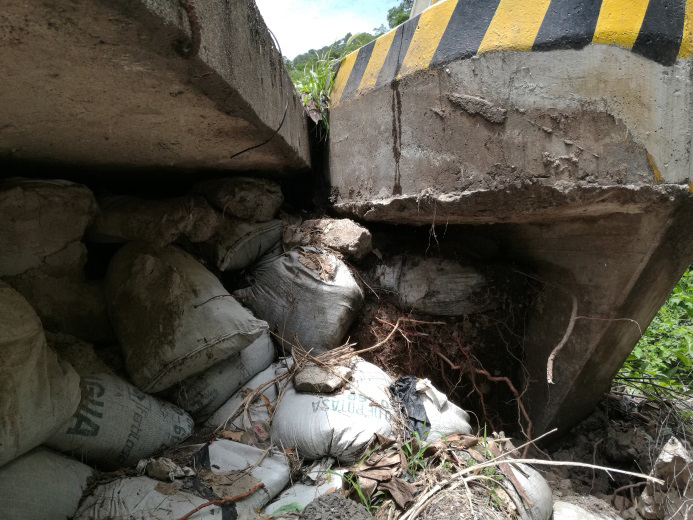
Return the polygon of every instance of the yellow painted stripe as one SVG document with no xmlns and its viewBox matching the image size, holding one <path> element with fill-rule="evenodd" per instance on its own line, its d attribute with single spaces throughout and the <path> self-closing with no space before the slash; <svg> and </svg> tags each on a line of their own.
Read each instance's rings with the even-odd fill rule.
<svg viewBox="0 0 693 520">
<path fill-rule="evenodd" d="M 381 70 L 391 46 L 397 30 L 393 30 L 377 38 L 370 59 L 360 83 L 358 90 L 359 92 L 367 90 L 374 87 L 377 81 L 378 76 Z"/>
<path fill-rule="evenodd" d="M 501 0 L 495 14 L 478 50 L 478 54 L 494 51 L 504 50 L 527 51 L 531 50 L 551 0 Z"/>
<path fill-rule="evenodd" d="M 633 46 L 639 34 L 645 15 L 650 0 L 603 0 L 592 43 L 605 44 L 614 44 L 629 49 Z"/>
<path fill-rule="evenodd" d="M 681 45 L 678 58 L 688 58 L 693 56 L 693 0 L 687 0 L 685 13 L 682 44 Z"/>
<path fill-rule="evenodd" d="M 447 0 L 428 8 L 421 13 L 416 30 L 400 69 L 399 75 L 403 76 L 415 71 L 428 68 L 431 60 L 447 27 L 449 21 L 457 4 L 457 0 Z"/>
<path fill-rule="evenodd" d="M 357 57 L 359 51 L 356 51 L 349 54 L 343 59 L 336 77 L 331 94 L 331 101 L 333 106 L 337 105 L 339 102 L 344 89 L 347 83 Z"/>
</svg>

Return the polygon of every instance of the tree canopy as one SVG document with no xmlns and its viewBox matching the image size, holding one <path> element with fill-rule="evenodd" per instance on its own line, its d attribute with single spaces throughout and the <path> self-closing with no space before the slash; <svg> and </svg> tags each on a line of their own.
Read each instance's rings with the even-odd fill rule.
<svg viewBox="0 0 693 520">
<path fill-rule="evenodd" d="M 413 4 L 413 0 L 402 0 L 399 5 L 389 9 L 387 16 L 387 20 L 390 28 L 393 28 L 403 23 L 408 20 Z"/>
</svg>

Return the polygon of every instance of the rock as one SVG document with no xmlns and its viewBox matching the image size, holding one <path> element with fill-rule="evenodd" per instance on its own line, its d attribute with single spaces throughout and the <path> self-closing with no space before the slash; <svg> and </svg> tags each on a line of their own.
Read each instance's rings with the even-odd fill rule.
<svg viewBox="0 0 693 520">
<path fill-rule="evenodd" d="M 355 260 L 360 260 L 373 250 L 371 233 L 364 227 L 348 219 L 319 219 L 315 220 L 307 220 L 301 224 L 286 225 L 284 232 L 284 243 L 286 248 L 290 250 L 294 247 L 311 245 L 331 249 Z"/>
<path fill-rule="evenodd" d="M 127 196 L 113 196 L 100 199 L 101 213 L 89 228 L 87 234 L 87 241 L 99 243 L 117 243 L 131 241 L 140 241 L 162 246 L 168 245 L 182 237 L 193 243 L 204 241 L 212 237 L 224 218 L 211 207 L 203 197 L 188 196 L 159 200 L 148 200 Z"/>
<path fill-rule="evenodd" d="M 654 469 L 654 475 L 661 479 L 665 480 L 667 486 L 675 486 L 679 488 L 686 486 L 693 480 L 693 457 L 676 437 L 671 437 L 663 448 L 655 462 Z"/>
<path fill-rule="evenodd" d="M 306 506 L 299 520 L 367 520 L 373 518 L 364 506 L 354 501 L 335 493 L 332 493 L 319 497 Z"/>
<path fill-rule="evenodd" d="M 283 202 L 283 197 L 280 186 L 274 182 L 264 179 L 241 177 L 207 180 L 196 184 L 193 189 L 194 192 L 203 196 L 225 216 L 232 216 L 253 222 L 265 222 L 274 218 Z"/>
<path fill-rule="evenodd" d="M 187 467 L 182 468 L 175 463 L 170 459 L 163 457 L 158 458 L 144 459 L 138 463 L 137 468 L 140 474 L 144 473 L 148 476 L 157 480 L 173 482 L 176 478 L 180 478 L 188 476 L 194 476 L 194 471 Z"/>
<path fill-rule="evenodd" d="M 308 364 L 294 374 L 294 387 L 297 392 L 304 393 L 320 393 L 329 394 L 345 386 L 344 379 L 350 379 L 352 372 L 350 368 L 341 366 L 333 367 L 331 372 L 319 366 L 312 364 Z"/>
<path fill-rule="evenodd" d="M 637 505 L 637 512 L 647 520 L 681 520 L 688 519 L 693 512 L 693 469 L 693 457 L 676 437 L 671 437 L 662 449 L 655 462 L 652 473 L 657 477 L 665 481 L 664 485 L 649 483 L 643 491 Z"/>
</svg>

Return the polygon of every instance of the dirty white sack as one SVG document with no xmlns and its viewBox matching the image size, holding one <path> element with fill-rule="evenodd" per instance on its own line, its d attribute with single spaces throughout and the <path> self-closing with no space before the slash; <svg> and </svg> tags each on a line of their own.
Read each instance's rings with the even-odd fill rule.
<svg viewBox="0 0 693 520">
<path fill-rule="evenodd" d="M 223 425 L 227 429 L 247 430 L 252 428 L 254 423 L 265 422 L 269 425 L 270 415 L 266 402 L 273 405 L 278 395 L 276 384 L 267 385 L 261 395 L 249 406 L 248 417 L 240 415 L 227 424 L 228 418 L 238 410 L 242 402 L 250 392 L 267 384 L 275 378 L 275 372 L 280 365 L 279 363 L 274 363 L 258 374 L 249 381 L 220 407 L 205 421 L 204 426 L 216 428 Z"/>
<path fill-rule="evenodd" d="M 293 485 L 284 491 L 272 502 L 265 507 L 263 513 L 272 515 L 284 507 L 290 507 L 293 509 L 303 510 L 308 504 L 318 497 L 331 492 L 335 492 L 343 488 L 343 482 L 342 475 L 345 470 L 330 470 L 333 460 L 329 458 L 316 462 L 306 473 L 299 483 Z"/>
<path fill-rule="evenodd" d="M 122 478 L 99 485 L 92 493 L 85 497 L 73 520 L 177 520 L 209 500 L 182 489 L 183 485 L 181 481 L 166 483 L 144 476 Z M 195 520 L 219 520 L 223 518 L 219 506 L 208 506 L 191 517 Z"/>
<path fill-rule="evenodd" d="M 69 364 L 60 360 L 54 351 L 48 347 L 40 320 L 26 300 L 12 288 L 0 281 L 0 372 L 0 466 L 41 444 L 72 416 L 80 403 L 81 395 L 79 376 Z"/>
<path fill-rule="evenodd" d="M 194 192 L 202 195 L 225 216 L 231 216 L 253 222 L 264 222 L 274 219 L 283 201 L 283 197 L 280 187 L 277 183 L 264 179 L 244 177 L 205 180 L 198 183 L 192 188 Z"/>
<path fill-rule="evenodd" d="M 174 387 L 170 400 L 175 403 L 191 415 L 196 422 L 204 421 L 217 410 L 236 392 L 253 377 L 265 369 L 275 360 L 275 349 L 269 332 L 265 330 L 260 337 L 242 351 L 220 362 L 198 375 L 190 377 Z"/>
<path fill-rule="evenodd" d="M 341 392 L 333 395 L 298 393 L 290 382 L 276 407 L 271 426 L 272 443 L 285 448 L 296 447 L 300 456 L 310 460 L 331 456 L 345 463 L 354 462 L 376 433 L 386 436 L 391 433 L 392 410 L 388 388 L 392 382 L 391 378 L 379 368 L 368 362 L 357 360 L 352 368 L 353 381 Z"/>
<path fill-rule="evenodd" d="M 523 509 L 521 517 L 526 520 L 549 520 L 554 512 L 554 507 L 551 489 L 542 475 L 535 469 L 525 464 L 516 463 L 509 466 L 519 486 L 523 488 L 519 493 L 513 483 L 507 480 L 503 482 L 504 488 L 512 495 L 514 495 L 515 503 L 520 504 L 525 504 L 521 497 L 522 494 L 530 499 L 532 503 L 531 507 Z"/>
<path fill-rule="evenodd" d="M 130 241 L 140 241 L 163 246 L 171 243 L 182 237 L 193 243 L 206 240 L 214 234 L 222 221 L 222 216 L 211 207 L 202 196 L 188 196 L 159 200 L 149 200 L 128 196 L 112 196 L 99 199 L 100 213 L 88 229 L 85 238 L 87 242 L 104 243 L 118 243 Z"/>
<path fill-rule="evenodd" d="M 211 487 L 212 491 L 221 498 L 232 498 L 248 492 L 260 483 L 265 485 L 248 497 L 234 503 L 240 518 L 251 518 L 255 511 L 259 510 L 286 487 L 290 479 L 290 468 L 288 458 L 275 447 L 269 451 L 244 444 L 224 439 L 218 439 L 203 446 L 195 456 L 195 468 L 198 472 L 198 478 Z M 199 471 L 201 468 L 207 472 Z"/>
<path fill-rule="evenodd" d="M 62 452 L 72 453 L 80 459 L 106 470 L 113 470 L 136 464 L 140 459 L 149 457 L 160 450 L 174 445 L 189 436 L 194 425 L 192 418 L 176 406 L 146 394 L 117 376 L 106 374 L 96 374 L 82 377 L 87 394 L 74 416 L 54 435 L 47 441 L 47 445 Z"/>
<path fill-rule="evenodd" d="M 312 245 L 318 247 L 324 247 L 338 252 L 355 260 L 360 260 L 373 250 L 371 233 L 364 227 L 349 219 L 333 219 L 326 218 L 322 219 L 308 220 L 300 223 L 286 223 L 283 232 L 283 243 L 286 251 L 298 246 L 305 246 Z"/>
<path fill-rule="evenodd" d="M 68 334 L 45 332 L 48 346 L 55 350 L 61 360 L 68 362 L 80 376 L 85 376 L 105 373 L 113 375 L 115 374 L 97 354 L 92 345 Z"/>
<path fill-rule="evenodd" d="M 158 392 L 201 372 L 243 350 L 259 337 L 267 328 L 266 322 L 255 318 L 230 295 L 215 276 L 189 254 L 172 246 L 160 248 L 139 243 L 132 243 L 123 247 L 114 257 L 109 265 L 106 280 L 106 299 L 113 327 L 123 351 L 128 372 L 135 385 L 147 392 Z"/>
<path fill-rule="evenodd" d="M 10 276 L 19 274 L 29 269 L 41 266 L 45 258 L 62 250 L 72 243 L 79 242 L 88 224 L 97 213 L 96 201 L 91 191 L 85 186 L 62 180 L 42 180 L 18 178 L 9 178 L 0 182 L 0 220 L 3 224 L 0 228 L 0 276 Z"/>
<path fill-rule="evenodd" d="M 414 256 L 398 255 L 379 265 L 374 272 L 374 284 L 378 287 L 396 293 L 399 308 L 406 311 L 414 310 L 428 314 L 442 316 L 455 316 L 469 314 L 489 309 L 494 305 L 486 279 L 478 270 L 469 266 L 464 266 L 453 260 L 438 258 L 426 258 L 422 256 Z"/>
<path fill-rule="evenodd" d="M 287 350 L 297 342 L 314 355 L 321 353 L 340 345 L 346 332 L 352 323 L 363 301 L 363 293 L 347 266 L 334 255 L 326 251 L 310 247 L 300 247 L 280 256 L 263 259 L 253 270 L 250 287 L 236 291 L 234 295 L 254 310 L 257 316 L 267 321 L 271 329 L 284 340 L 282 346 Z"/>
<path fill-rule="evenodd" d="M 45 448 L 39 447 L 25 454 L 0 468 L 0 509 L 2 518 L 17 520 L 47 520 L 71 518 L 75 513 L 87 484 L 87 480 L 93 473 L 93 469 L 86 465 Z M 32 499 L 28 498 L 31 493 Z"/>
<path fill-rule="evenodd" d="M 470 418 L 469 414 L 461 408 L 449 401 L 446 395 L 435 388 L 429 379 L 422 379 L 417 382 L 416 387 L 416 391 L 424 406 L 430 424 L 428 428 L 429 432 L 426 438 L 427 441 L 434 442 L 448 435 L 457 434 L 470 434 L 472 430 L 470 423 L 469 425 Z"/>
<path fill-rule="evenodd" d="M 282 222 L 278 220 L 271 220 L 267 222 L 257 223 L 235 219 L 225 219 L 214 236 L 204 243 L 203 250 L 207 253 L 207 257 L 220 271 L 231 271 L 244 269 L 259 259 L 280 242 L 282 231 Z"/>
</svg>

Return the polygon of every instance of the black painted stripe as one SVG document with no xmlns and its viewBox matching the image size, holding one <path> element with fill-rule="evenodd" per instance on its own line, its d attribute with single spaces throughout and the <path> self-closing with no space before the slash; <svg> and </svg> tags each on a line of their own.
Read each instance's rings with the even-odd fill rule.
<svg viewBox="0 0 693 520">
<path fill-rule="evenodd" d="M 599 16 L 602 0 L 552 0 L 533 45 L 533 51 L 543 51 L 559 49 L 582 49 L 592 41 Z"/>
<path fill-rule="evenodd" d="M 650 0 L 641 29 L 632 50 L 634 52 L 663 65 L 674 65 L 681 45 L 685 14 L 685 0 Z"/>
<path fill-rule="evenodd" d="M 358 49 L 359 50 L 357 56 L 346 84 L 340 99 L 344 100 L 352 96 L 357 90 L 370 59 L 375 45 L 375 40 Z"/>
<path fill-rule="evenodd" d="M 375 87 L 378 87 L 384 84 L 389 84 L 397 75 L 416 30 L 419 21 L 420 15 L 401 25 L 397 28 L 390 48 L 378 76 Z"/>
<path fill-rule="evenodd" d="M 476 54 L 496 11 L 500 0 L 459 0 L 452 14 L 449 22 L 431 61 L 431 66 L 439 65 L 457 59 L 466 59 Z"/>
</svg>

